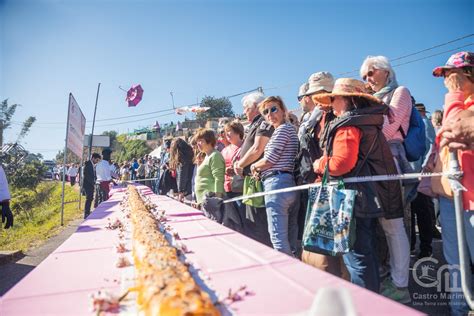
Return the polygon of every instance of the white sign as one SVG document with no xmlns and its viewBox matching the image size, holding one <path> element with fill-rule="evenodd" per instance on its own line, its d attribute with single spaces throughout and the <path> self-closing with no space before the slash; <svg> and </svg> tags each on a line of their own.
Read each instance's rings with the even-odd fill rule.
<svg viewBox="0 0 474 316">
<path fill-rule="evenodd" d="M 93 139 L 92 147 L 109 147 L 110 145 L 110 136 L 104 135 L 95 135 L 94 134 Z M 91 135 L 85 135 L 83 145 L 87 147 L 89 146 L 90 136 Z"/>
<path fill-rule="evenodd" d="M 82 157 L 83 151 L 83 142 L 84 138 L 85 130 L 86 119 L 77 103 L 72 94 L 70 94 L 69 97 L 68 123 L 67 130 L 67 147 L 75 154 L 79 157 Z"/>
</svg>

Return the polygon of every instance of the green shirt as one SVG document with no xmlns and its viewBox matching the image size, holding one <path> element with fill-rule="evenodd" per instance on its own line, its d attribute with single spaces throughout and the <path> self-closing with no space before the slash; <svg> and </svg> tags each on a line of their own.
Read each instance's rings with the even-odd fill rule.
<svg viewBox="0 0 474 316">
<path fill-rule="evenodd" d="M 206 155 L 205 159 L 198 168 L 195 179 L 195 187 L 196 197 L 197 203 L 202 203 L 206 192 L 224 193 L 224 185 L 225 163 L 224 159 L 222 155 L 219 151 L 215 150 L 209 155 Z"/>
</svg>

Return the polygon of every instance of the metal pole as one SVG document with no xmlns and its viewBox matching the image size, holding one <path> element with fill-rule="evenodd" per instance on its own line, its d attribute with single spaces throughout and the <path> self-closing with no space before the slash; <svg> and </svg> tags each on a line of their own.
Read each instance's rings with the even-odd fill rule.
<svg viewBox="0 0 474 316">
<path fill-rule="evenodd" d="M 67 159 L 67 143 L 68 139 L 69 121 L 70 116 L 69 118 L 70 111 L 69 111 L 71 100 L 72 95 L 70 92 L 69 96 L 68 109 L 67 122 L 66 131 L 65 146 L 64 150 L 63 167 L 62 191 L 61 214 L 61 226 L 65 225 L 64 224 L 64 209 L 65 189 L 65 182 L 66 172 L 65 168 Z"/>
<path fill-rule="evenodd" d="M 461 286 L 466 300 L 471 310 L 474 310 L 474 296 L 472 292 L 472 274 L 466 239 L 464 221 L 464 210 L 462 198 L 462 192 L 458 189 L 453 189 L 453 193 L 456 217 L 456 225 L 457 231 L 458 247 L 460 262 L 459 262 L 461 278 Z M 450 171 L 460 171 L 460 168 L 457 156 L 457 152 L 450 152 L 450 159 L 449 163 Z"/>
<path fill-rule="evenodd" d="M 96 113 L 97 107 L 99 94 L 100 88 L 101 83 L 98 83 L 95 106 L 93 118 L 91 136 L 90 134 L 89 143 L 89 150 L 88 157 L 90 160 L 92 147 L 93 141 L 94 130 L 95 124 Z"/>
</svg>

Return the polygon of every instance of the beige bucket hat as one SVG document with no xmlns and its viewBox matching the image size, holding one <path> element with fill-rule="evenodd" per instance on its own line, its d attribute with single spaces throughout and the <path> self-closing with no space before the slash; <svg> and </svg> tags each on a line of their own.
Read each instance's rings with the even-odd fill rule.
<svg viewBox="0 0 474 316">
<path fill-rule="evenodd" d="M 320 72 L 318 72 L 311 75 L 308 80 L 309 86 L 306 95 L 310 95 L 321 91 L 331 92 L 333 89 L 334 83 L 334 79 L 331 73 L 324 71 Z"/>
</svg>

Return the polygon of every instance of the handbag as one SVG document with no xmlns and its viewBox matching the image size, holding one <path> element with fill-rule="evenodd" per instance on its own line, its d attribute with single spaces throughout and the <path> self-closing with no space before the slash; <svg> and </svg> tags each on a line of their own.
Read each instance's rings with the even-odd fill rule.
<svg viewBox="0 0 474 316">
<path fill-rule="evenodd" d="M 232 177 L 231 184 L 231 191 L 234 192 L 243 192 L 244 182 L 244 177 L 239 175 L 235 175 Z"/>
<path fill-rule="evenodd" d="M 243 189 L 243 195 L 245 196 L 260 192 L 263 192 L 263 186 L 261 181 L 254 178 L 250 176 L 245 176 L 244 180 Z M 263 196 L 259 197 L 256 197 L 248 199 L 243 199 L 242 202 L 243 203 L 250 206 L 257 208 L 265 207 L 265 203 L 264 198 Z"/>
<path fill-rule="evenodd" d="M 308 210 L 305 223 L 302 241 L 304 250 L 321 254 L 333 256 L 346 253 L 350 251 L 355 240 L 355 219 L 353 215 L 354 204 L 355 202 L 356 190 L 351 190 L 345 189 L 342 181 L 336 186 L 327 186 L 328 170 L 326 165 L 326 167 L 321 186 L 319 187 L 310 189 L 310 197 L 308 203 Z"/>
<path fill-rule="evenodd" d="M 354 209 L 355 201 L 357 190 L 344 189 L 344 181 L 340 180 L 337 186 L 332 185 L 328 187 L 327 183 L 329 175 L 328 165 L 327 163 L 322 179 L 320 187 L 310 189 L 307 212 L 302 241 L 304 250 L 312 252 L 335 256 L 335 255 L 347 253 L 351 250 L 355 241 L 355 235 L 356 231 Z M 373 149 L 379 137 L 375 137 L 370 147 L 362 162 L 354 174 L 357 176 L 365 164 Z"/>
</svg>

